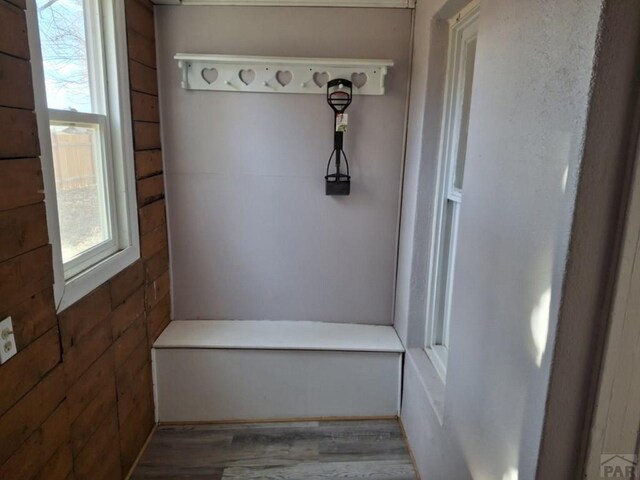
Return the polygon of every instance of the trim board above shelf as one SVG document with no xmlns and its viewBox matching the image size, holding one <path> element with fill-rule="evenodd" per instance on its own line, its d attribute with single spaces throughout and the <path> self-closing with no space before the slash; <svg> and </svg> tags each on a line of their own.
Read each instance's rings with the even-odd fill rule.
<svg viewBox="0 0 640 480">
<path fill-rule="evenodd" d="M 201 90 L 247 92 L 275 93 L 326 94 L 326 83 L 331 79 L 344 78 L 353 82 L 353 93 L 364 95 L 383 95 L 385 91 L 385 79 L 388 67 L 393 66 L 394 61 L 386 59 L 347 59 L 247 56 L 178 53 L 174 57 L 182 71 L 182 88 L 189 90 Z"/>
</svg>

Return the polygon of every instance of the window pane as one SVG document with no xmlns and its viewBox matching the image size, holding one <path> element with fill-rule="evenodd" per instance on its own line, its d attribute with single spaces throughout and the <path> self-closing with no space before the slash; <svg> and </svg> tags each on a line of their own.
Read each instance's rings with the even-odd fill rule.
<svg viewBox="0 0 640 480">
<path fill-rule="evenodd" d="M 80 125 L 55 123 L 51 125 L 51 135 L 62 249 L 63 263 L 68 262 L 82 253 L 112 238 L 107 202 L 107 193 L 102 156 L 101 138 L 99 125 L 84 124 Z"/>
<path fill-rule="evenodd" d="M 467 141 L 472 87 L 474 70 L 476 47 L 477 40 L 475 38 L 467 44 L 465 51 L 464 66 L 464 86 L 462 102 L 462 109 L 460 123 L 460 130 L 455 168 L 454 186 L 458 189 L 462 189 L 467 148 Z"/>
<path fill-rule="evenodd" d="M 52 109 L 99 113 L 94 107 L 95 99 L 92 103 L 92 91 L 95 97 L 95 86 L 97 79 L 91 64 L 102 60 L 90 58 L 90 43 L 87 34 L 87 25 L 85 21 L 85 0 L 37 0 L 38 16 L 48 107 Z"/>
<path fill-rule="evenodd" d="M 447 310 L 447 301 L 450 293 L 448 287 L 453 274 L 452 253 L 455 248 L 454 228 L 456 203 L 450 200 L 446 200 L 442 229 L 441 246 L 438 269 L 438 292 L 436 302 L 436 312 L 432 344 L 446 346 L 446 330 L 448 321 Z"/>
</svg>

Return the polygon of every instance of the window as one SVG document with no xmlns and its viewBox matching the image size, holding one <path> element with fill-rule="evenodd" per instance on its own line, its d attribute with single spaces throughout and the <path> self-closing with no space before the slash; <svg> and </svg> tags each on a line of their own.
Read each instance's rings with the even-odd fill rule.
<svg viewBox="0 0 640 480">
<path fill-rule="evenodd" d="M 435 204 L 433 235 L 427 309 L 427 325 L 425 335 L 425 347 L 430 359 L 443 379 L 446 371 L 448 352 L 452 289 L 459 216 L 463 195 L 463 187 L 470 107 L 477 37 L 478 2 L 473 2 L 449 21 L 449 46 L 446 77 L 446 86 L 438 171 L 437 196 Z"/>
<path fill-rule="evenodd" d="M 131 133 L 123 2 L 115 0 L 30 0 L 28 8 L 33 70 L 50 236 L 54 250 L 55 290 L 60 309 L 69 305 L 133 262 L 139 255 Z"/>
</svg>

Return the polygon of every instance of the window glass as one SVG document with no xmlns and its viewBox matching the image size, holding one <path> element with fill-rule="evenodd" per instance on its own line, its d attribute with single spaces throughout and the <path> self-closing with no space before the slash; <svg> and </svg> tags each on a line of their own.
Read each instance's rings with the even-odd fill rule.
<svg viewBox="0 0 640 480">
<path fill-rule="evenodd" d="M 109 121 L 106 111 L 105 72 L 101 25 L 101 0 L 36 0 L 37 10 L 52 149 L 51 153 L 55 181 L 62 256 L 65 278 L 70 278 L 94 265 L 118 250 L 115 232 L 116 212 L 113 183 L 114 159 L 111 155 L 111 140 L 108 127 Z"/>
<path fill-rule="evenodd" d="M 62 124 L 52 123 L 51 128 L 52 149 L 55 175 L 63 262 L 66 263 L 86 251 L 110 239 L 111 235 L 111 227 L 106 205 L 107 190 L 102 159 L 102 144 L 99 126 L 87 124 Z"/>
<path fill-rule="evenodd" d="M 89 51 L 87 39 L 87 22 L 85 22 L 85 0 L 37 0 L 38 18 L 48 107 L 53 109 L 86 112 L 93 112 L 91 93 L 91 75 L 89 65 Z"/>
<path fill-rule="evenodd" d="M 425 349 L 440 375 L 444 380 L 448 358 L 449 336 L 453 298 L 454 272 L 460 211 L 463 200 L 463 185 L 466 162 L 468 133 L 477 39 L 477 22 L 479 11 L 478 2 L 472 2 L 456 16 L 449 21 L 450 28 L 446 80 L 447 87 L 444 101 L 445 107 L 442 120 L 442 142 L 439 160 L 440 164 L 436 203 L 434 214 L 434 249 L 431 259 L 433 267 L 430 272 L 425 338 Z"/>
<path fill-rule="evenodd" d="M 135 182 L 126 44 L 125 9 L 124 0 L 26 0 L 27 22 L 42 165 L 49 233 L 53 253 L 54 295 L 58 311 L 64 310 L 138 259 L 140 254 L 135 188 Z"/>
<path fill-rule="evenodd" d="M 462 105 L 460 133 L 458 144 L 455 172 L 454 187 L 461 190 L 463 185 L 464 172 L 467 146 L 467 138 L 469 121 L 469 117 L 471 101 L 471 94 L 473 79 L 477 39 L 475 38 L 469 42 L 466 49 L 464 87 Z"/>
</svg>

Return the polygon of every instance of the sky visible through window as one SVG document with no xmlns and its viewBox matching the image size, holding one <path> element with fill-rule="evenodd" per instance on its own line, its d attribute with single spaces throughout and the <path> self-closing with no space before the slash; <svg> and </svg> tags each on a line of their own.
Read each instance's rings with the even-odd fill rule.
<svg viewBox="0 0 640 480">
<path fill-rule="evenodd" d="M 48 108 L 62 110 L 73 110 L 81 112 L 92 112 L 90 81 L 84 13 L 84 0 L 37 0 L 39 27 L 44 69 Z"/>
</svg>

